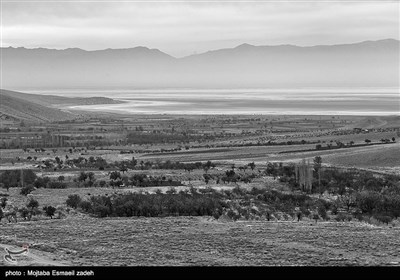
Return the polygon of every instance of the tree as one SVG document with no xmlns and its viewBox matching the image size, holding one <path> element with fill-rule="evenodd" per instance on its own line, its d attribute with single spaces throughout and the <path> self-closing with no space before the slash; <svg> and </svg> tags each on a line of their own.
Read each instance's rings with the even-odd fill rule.
<svg viewBox="0 0 400 280">
<path fill-rule="evenodd" d="M 29 209 L 33 211 L 36 207 L 37 209 L 39 205 L 39 202 L 36 200 L 32 198 L 28 201 L 27 206 Z"/>
<path fill-rule="evenodd" d="M 318 213 L 314 213 L 313 216 L 313 218 L 316 222 L 317 224 L 317 220 L 321 218 L 320 217 Z"/>
<path fill-rule="evenodd" d="M 67 206 L 74 208 L 77 208 L 81 202 L 82 200 L 80 196 L 76 194 L 71 194 L 73 195 L 69 195 L 66 201 Z"/>
<path fill-rule="evenodd" d="M 7 191 L 9 191 L 9 186 L 10 185 L 6 184 L 0 182 L 0 188 L 6 188 Z"/>
<path fill-rule="evenodd" d="M 321 189 L 321 179 L 320 172 L 322 165 L 322 158 L 320 156 L 316 156 L 314 159 L 314 170 L 318 177 L 318 190 L 320 193 Z"/>
<path fill-rule="evenodd" d="M 124 164 L 123 163 L 120 167 L 120 171 L 123 173 L 128 171 L 128 169 L 126 165 Z"/>
<path fill-rule="evenodd" d="M 43 209 L 44 210 L 46 215 L 50 217 L 52 220 L 53 215 L 54 216 L 56 209 L 55 207 L 51 206 L 47 206 L 43 207 Z"/>
<path fill-rule="evenodd" d="M 114 171 L 110 173 L 110 179 L 113 180 L 121 179 L 121 173 L 117 171 Z"/>
<path fill-rule="evenodd" d="M 34 185 L 37 188 L 46 188 L 48 183 L 50 182 L 50 178 L 46 176 L 47 177 L 39 177 L 35 180 Z"/>
<path fill-rule="evenodd" d="M 9 200 L 5 197 L 2 197 L 0 200 L 0 207 L 4 209 L 5 208 L 7 204 L 7 200 Z"/>
<path fill-rule="evenodd" d="M 58 181 L 62 182 L 63 180 L 64 182 L 65 177 L 62 175 L 61 174 L 58 178 Z"/>
<path fill-rule="evenodd" d="M 253 162 L 249 163 L 248 165 L 251 169 L 253 172 L 254 168 L 255 170 L 256 164 Z"/>
<path fill-rule="evenodd" d="M 61 161 L 59 157 L 57 155 L 55 158 L 57 164 L 61 164 Z"/>
<path fill-rule="evenodd" d="M 90 182 L 92 182 L 94 179 L 94 173 L 93 172 L 89 172 L 88 171 L 87 176 Z"/>
<path fill-rule="evenodd" d="M 30 185 L 27 185 L 21 188 L 20 194 L 24 195 L 28 195 L 30 193 L 35 189 L 33 185 L 29 184 Z"/>
<path fill-rule="evenodd" d="M 355 195 L 354 195 L 350 193 L 345 193 L 339 198 L 339 202 L 345 206 L 346 206 L 347 213 L 348 212 L 350 212 L 350 208 L 355 206 L 356 204 L 356 199 Z"/>
<path fill-rule="evenodd" d="M 190 173 L 190 172 L 194 170 L 194 166 L 190 164 L 191 165 L 186 165 L 184 169 L 187 171 L 188 171 L 189 175 Z"/>
<path fill-rule="evenodd" d="M 133 156 L 132 159 L 130 163 L 131 165 L 132 170 L 137 164 L 137 161 Z"/>
<path fill-rule="evenodd" d="M 83 171 L 79 174 L 78 179 L 79 182 L 85 181 L 88 177 L 88 174 L 87 174 Z"/>
<path fill-rule="evenodd" d="M 361 211 L 363 213 L 367 213 L 371 215 L 376 208 L 378 203 L 380 200 L 380 194 L 376 192 L 370 191 L 365 191 L 360 193 L 359 193 L 356 198 L 356 203 L 358 207 Z"/>
<path fill-rule="evenodd" d="M 392 137 L 391 141 L 392 139 L 392 142 L 395 142 L 395 137 Z"/>
<path fill-rule="evenodd" d="M 5 188 L 12 187 L 17 187 L 21 185 L 22 185 L 22 181 L 25 184 L 32 184 L 37 178 L 36 173 L 31 170 L 7 170 L 1 174 L 0 177 L 0 182 L 1 182 L 7 187 Z"/>
<path fill-rule="evenodd" d="M 211 179 L 211 176 L 208 174 L 203 174 L 204 180 L 206 184 L 208 184 L 210 179 Z"/>
<path fill-rule="evenodd" d="M 27 208 L 25 207 L 23 207 L 18 210 L 18 211 L 21 215 L 24 220 L 29 219 L 27 220 L 31 220 L 32 215 L 32 211 L 31 211 Z"/>
</svg>

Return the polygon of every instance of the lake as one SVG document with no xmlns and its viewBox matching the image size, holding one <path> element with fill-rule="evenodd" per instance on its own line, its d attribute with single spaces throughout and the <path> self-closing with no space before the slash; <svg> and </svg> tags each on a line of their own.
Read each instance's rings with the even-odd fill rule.
<svg viewBox="0 0 400 280">
<path fill-rule="evenodd" d="M 68 107 L 74 109 L 93 111 L 139 114 L 276 114 L 299 115 L 400 115 L 400 97 L 398 88 L 303 88 L 301 89 L 48 89 L 44 90 L 32 89 L 23 91 L 28 93 L 45 94 L 80 97 L 89 97 L 98 96 L 107 97 L 127 102 L 120 104 L 92 105 Z"/>
</svg>

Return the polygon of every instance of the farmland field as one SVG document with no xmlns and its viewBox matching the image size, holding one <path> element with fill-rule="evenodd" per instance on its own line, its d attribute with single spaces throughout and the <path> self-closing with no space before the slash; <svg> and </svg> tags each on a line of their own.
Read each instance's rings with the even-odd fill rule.
<svg viewBox="0 0 400 280">
<path fill-rule="evenodd" d="M 320 155 L 323 167 L 373 171 L 378 178 L 384 174 L 400 175 L 399 119 L 395 117 L 317 116 L 193 116 L 125 116 L 107 115 L 107 119 L 97 116 L 101 121 L 65 124 L 65 135 L 75 135 L 89 139 L 95 134 L 113 136 L 100 145 L 73 141 L 71 146 L 24 147 L 1 149 L 0 171 L 27 169 L 33 170 L 38 177 L 63 184 L 65 188 L 56 189 L 41 187 L 31 190 L 29 196 L 22 194 L 19 186 L 1 190 L 2 196 L 7 197 L 9 203 L 22 210 L 32 198 L 38 202 L 40 210 L 47 205 L 69 210 L 64 218 L 50 218 L 41 213 L 26 221 L 19 213 L 17 223 L 9 223 L 5 218 L 1 220 L 0 248 L 30 244 L 30 254 L 20 258 L 19 265 L 48 265 L 199 266 L 352 266 L 396 266 L 400 264 L 399 238 L 400 223 L 398 218 L 394 218 L 388 224 L 369 217 L 370 223 L 363 220 L 339 221 L 331 208 L 328 213 L 329 219 L 314 221 L 311 213 L 298 222 L 293 216 L 277 211 L 269 222 L 262 214 L 256 219 L 232 219 L 225 214 L 218 219 L 212 216 L 126 217 L 98 217 L 86 213 L 81 209 L 70 209 L 66 204 L 68 197 L 75 194 L 88 201 L 93 198 L 136 193 L 166 193 L 172 189 L 168 186 L 138 187 L 129 180 L 138 175 L 180 182 L 174 189 L 178 192 L 190 192 L 192 188 L 231 191 L 239 187 L 251 192 L 252 188 L 274 190 L 284 193 L 293 193 L 288 182 L 265 172 L 270 164 L 298 165 L 302 160 L 312 161 Z M 215 166 L 210 169 L 156 168 L 157 163 L 203 164 L 210 160 Z M 122 186 L 112 187 L 110 173 L 121 170 L 119 163 L 134 161 L 136 165 L 121 172 L 125 180 Z M 252 178 L 248 181 L 224 182 L 229 170 L 235 170 L 236 176 Z M 94 178 L 91 187 L 78 179 L 82 172 L 91 172 Z M 325 192 L 323 197 L 314 192 L 310 197 L 326 199 L 330 203 L 339 196 Z M 101 159 L 106 164 L 102 168 L 88 163 Z M 141 136 L 156 142 L 141 143 Z M 119 126 L 118 121 L 124 118 L 124 128 Z M 56 128 L 50 125 L 46 128 L 52 133 Z M 31 127 L 38 134 L 42 127 Z M 170 142 L 162 137 L 176 137 Z M 205 175 L 210 176 L 210 180 L 205 183 Z M 361 126 L 362 132 L 353 129 Z M 11 135 L 28 133 L 22 131 Z"/>
</svg>

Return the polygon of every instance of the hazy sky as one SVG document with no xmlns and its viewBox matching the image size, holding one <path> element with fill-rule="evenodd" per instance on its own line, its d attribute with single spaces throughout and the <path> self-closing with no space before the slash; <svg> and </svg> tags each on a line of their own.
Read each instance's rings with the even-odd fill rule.
<svg viewBox="0 0 400 280">
<path fill-rule="evenodd" d="M 126 48 L 140 46 L 155 48 L 174 56 L 178 57 L 220 48 L 231 48 L 243 43 L 259 45 L 293 44 L 303 46 L 307 45 L 347 43 L 388 38 L 399 39 L 399 1 L 288 1 L 139 1 L 26 1 L 0 0 L 2 7 L 1 15 L 2 47 L 25 47 L 30 48 L 41 47 L 62 49 L 76 47 L 88 50 L 112 48 Z"/>
</svg>

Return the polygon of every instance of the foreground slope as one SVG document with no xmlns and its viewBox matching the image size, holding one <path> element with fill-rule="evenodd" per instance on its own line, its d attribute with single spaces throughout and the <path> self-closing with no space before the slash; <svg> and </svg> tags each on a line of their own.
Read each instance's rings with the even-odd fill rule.
<svg viewBox="0 0 400 280">
<path fill-rule="evenodd" d="M 21 245 L 23 241 L 34 243 L 31 248 L 43 251 L 43 255 L 53 252 L 57 262 L 68 260 L 74 265 L 139 266 L 165 265 L 170 266 L 285 266 L 340 266 L 344 265 L 369 266 L 398 266 L 400 262 L 398 250 L 400 243 L 398 227 L 392 228 L 385 226 L 373 226 L 356 222 L 342 222 L 280 221 L 249 221 L 225 222 L 202 217 L 130 218 L 95 218 L 77 215 L 62 219 L 22 222 L 17 227 L 13 224 L 2 224 L 1 242 Z M 19 240 L 14 241 L 15 234 Z M 39 255 L 39 251 L 34 252 Z"/>
</svg>

